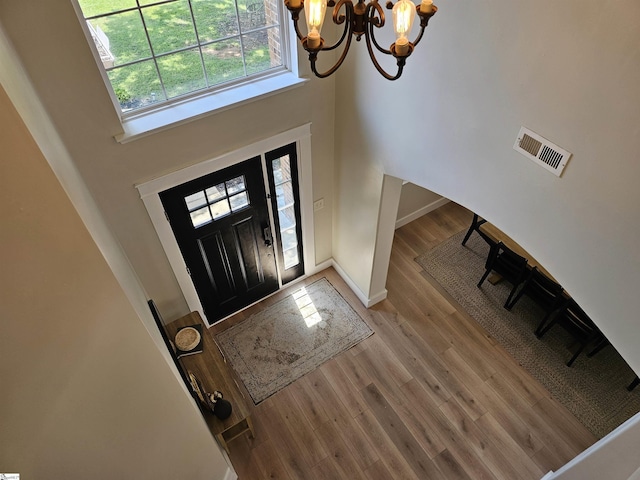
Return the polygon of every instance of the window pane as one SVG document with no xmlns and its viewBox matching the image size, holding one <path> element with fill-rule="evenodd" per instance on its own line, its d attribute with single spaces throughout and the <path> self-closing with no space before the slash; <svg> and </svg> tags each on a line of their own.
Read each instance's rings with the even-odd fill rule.
<svg viewBox="0 0 640 480">
<path fill-rule="evenodd" d="M 103 0 L 79 0 L 79 4 L 85 17 L 91 17 L 91 16 L 109 13 L 129 8 L 136 7 L 136 0 L 111 0 L 107 1 Z"/>
<path fill-rule="evenodd" d="M 213 85 L 245 76 L 244 64 L 243 64 L 241 47 L 239 41 L 233 39 L 214 43 L 202 47 L 206 71 L 209 85 Z"/>
<path fill-rule="evenodd" d="M 192 223 L 194 227 L 198 227 L 212 221 L 211 215 L 207 206 L 203 208 L 199 209 L 190 213 Z"/>
<path fill-rule="evenodd" d="M 232 179 L 226 182 L 226 183 L 228 194 L 232 194 L 246 189 L 244 182 L 244 178 L 245 177 L 241 176 Z"/>
<path fill-rule="evenodd" d="M 214 219 L 221 217 L 230 213 L 229 203 L 226 198 L 224 200 L 216 202 L 210 206 Z"/>
<path fill-rule="evenodd" d="M 144 62 L 117 68 L 108 72 L 108 76 L 121 106 L 123 112 L 153 104 L 157 102 L 166 100 L 160 82 L 154 63 L 150 60 Z"/>
<path fill-rule="evenodd" d="M 283 182 L 291 180 L 291 174 L 289 154 L 282 157 L 272 161 L 272 165 L 274 180 L 275 184 L 278 185 Z"/>
<path fill-rule="evenodd" d="M 296 248 L 298 244 L 298 241 L 295 227 L 294 227 L 281 231 L 282 242 L 282 246 L 283 250 L 287 250 L 292 248 Z"/>
<path fill-rule="evenodd" d="M 278 209 L 281 209 L 290 205 L 293 205 L 294 201 L 293 189 L 292 182 L 287 182 L 276 187 L 276 194 Z"/>
<path fill-rule="evenodd" d="M 138 12 L 133 11 L 100 18 L 89 21 L 91 33 L 104 65 L 107 68 L 151 57 L 151 51 L 144 30 L 144 26 Z M 104 60 L 110 56 L 112 58 L 110 66 Z"/>
<path fill-rule="evenodd" d="M 226 195 L 225 187 L 223 183 L 214 186 L 206 189 L 206 193 L 209 203 L 211 203 L 215 201 L 225 197 Z"/>
<path fill-rule="evenodd" d="M 185 200 L 188 210 L 192 210 L 196 208 L 207 204 L 207 201 L 203 191 L 200 191 L 186 197 L 185 196 Z"/>
<path fill-rule="evenodd" d="M 164 56 L 158 59 L 158 65 L 164 84 L 168 99 L 205 88 L 206 84 L 199 51 L 194 49 Z"/>
<path fill-rule="evenodd" d="M 156 55 L 169 52 L 189 46 L 193 46 L 197 44 L 192 21 L 188 5 L 186 0 L 180 0 L 175 2 L 144 8 L 142 11 L 144 16 L 150 40 Z"/>
<path fill-rule="evenodd" d="M 243 31 L 248 31 L 266 26 L 265 0 L 238 0 L 240 22 Z"/>
<path fill-rule="evenodd" d="M 279 37 L 279 28 L 275 27 L 270 29 L 252 33 L 243 36 L 244 53 L 247 67 L 247 74 L 249 75 L 282 65 Z"/>
<path fill-rule="evenodd" d="M 284 253 L 284 259 L 285 269 L 287 269 L 299 264 L 298 250 L 296 249 L 285 250 L 283 253 Z"/>
<path fill-rule="evenodd" d="M 230 197 L 229 199 L 231 206 L 232 211 L 236 211 L 247 206 L 249 204 L 247 194 L 245 191 L 236 195 Z"/>
<path fill-rule="evenodd" d="M 205 43 L 225 37 L 239 34 L 238 23 L 236 13 L 236 5 L 234 1 L 230 0 L 192 0 L 192 7 L 196 23 L 199 38 L 202 43 Z"/>
<path fill-rule="evenodd" d="M 293 206 L 278 211 L 279 222 L 281 231 L 295 226 L 296 222 L 294 208 Z"/>
</svg>

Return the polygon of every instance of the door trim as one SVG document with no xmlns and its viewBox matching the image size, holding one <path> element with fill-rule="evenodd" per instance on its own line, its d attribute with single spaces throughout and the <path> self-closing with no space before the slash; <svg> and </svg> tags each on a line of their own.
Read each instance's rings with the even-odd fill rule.
<svg viewBox="0 0 640 480">
<path fill-rule="evenodd" d="M 299 179 L 303 250 L 303 258 L 306 276 L 316 272 L 315 255 L 315 241 L 313 215 L 311 139 L 311 124 L 304 125 L 222 155 L 176 171 L 149 181 L 135 185 L 145 206 L 186 301 L 191 311 L 198 311 L 208 326 L 212 325 L 205 316 L 203 309 L 170 226 L 165 216 L 163 207 L 158 194 L 165 190 L 201 177 L 256 156 L 264 157 L 265 153 L 291 143 L 296 143 L 298 157 Z"/>
</svg>

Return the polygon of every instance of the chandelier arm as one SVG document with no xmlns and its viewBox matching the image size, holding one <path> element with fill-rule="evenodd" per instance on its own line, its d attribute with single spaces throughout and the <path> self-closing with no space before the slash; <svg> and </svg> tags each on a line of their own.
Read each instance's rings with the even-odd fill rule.
<svg viewBox="0 0 640 480">
<path fill-rule="evenodd" d="M 406 57 L 396 57 L 398 69 L 395 75 L 392 75 L 386 72 L 381 66 L 377 60 L 375 56 L 375 52 L 371 45 L 372 41 L 371 36 L 372 34 L 365 33 L 365 37 L 367 48 L 370 58 L 376 69 L 383 77 L 389 80 L 394 80 L 398 79 L 401 75 L 403 71 L 404 66 L 406 62 Z M 380 50 L 375 43 L 375 39 L 373 39 L 374 45 Z M 374 28 L 371 25 L 370 28 Z M 391 54 L 390 50 L 389 52 L 390 56 Z"/>
<path fill-rule="evenodd" d="M 309 56 L 310 64 L 312 72 L 319 78 L 325 78 L 329 76 L 335 72 L 341 65 L 345 59 L 349 50 L 349 49 L 353 35 L 349 35 L 348 39 L 342 52 L 341 56 L 334 66 L 330 68 L 330 69 L 323 73 L 318 72 L 316 68 L 317 51 L 310 51 Z"/>
<path fill-rule="evenodd" d="M 397 80 L 402 74 L 407 57 L 396 57 L 396 63 L 398 66 L 398 70 L 394 76 L 386 72 L 378 62 L 375 51 L 371 46 L 372 41 L 378 50 L 389 55 L 393 55 L 390 50 L 385 50 L 379 47 L 373 35 L 373 25 L 369 24 L 369 30 L 365 30 L 365 39 L 367 46 L 367 50 L 369 53 L 369 57 L 380 74 L 381 75 L 388 80 Z"/>
<path fill-rule="evenodd" d="M 419 43 L 423 36 L 425 30 L 428 25 L 430 18 L 437 12 L 438 8 L 434 5 L 432 7 L 433 10 L 429 13 L 422 13 L 420 6 L 416 6 L 416 10 L 420 19 L 420 31 L 416 39 L 411 43 L 415 46 Z"/>
<path fill-rule="evenodd" d="M 321 51 L 329 51 L 334 49 L 341 45 L 348 33 L 350 33 L 352 26 L 353 6 L 350 0 L 341 0 L 334 6 L 332 17 L 333 17 L 333 21 L 336 25 L 345 24 L 342 34 L 339 40 L 331 46 L 322 48 Z M 346 15 L 338 16 L 339 11 L 342 6 L 344 6 L 346 11 Z"/>
<path fill-rule="evenodd" d="M 303 40 L 304 36 L 300 30 L 298 25 L 300 12 L 302 11 L 302 5 L 298 8 L 294 8 L 290 7 L 287 0 L 285 0 L 285 7 L 289 10 L 294 27 L 294 30 L 298 39 L 301 41 Z"/>
<path fill-rule="evenodd" d="M 372 56 L 371 48 L 369 46 L 369 36 L 376 49 L 382 53 L 388 55 L 392 55 L 392 53 L 389 49 L 385 49 L 379 45 L 375 37 L 373 27 L 380 28 L 384 26 L 385 22 L 385 17 L 384 12 L 378 3 L 372 1 L 367 7 L 366 16 L 368 20 L 368 28 L 365 32 L 368 48 L 370 52 L 370 56 Z M 375 13 L 378 13 L 380 19 L 377 23 Z"/>
</svg>

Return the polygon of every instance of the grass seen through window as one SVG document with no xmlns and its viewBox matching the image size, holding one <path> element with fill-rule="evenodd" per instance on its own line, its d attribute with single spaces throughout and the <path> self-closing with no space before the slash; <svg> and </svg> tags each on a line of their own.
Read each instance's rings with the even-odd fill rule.
<svg viewBox="0 0 640 480">
<path fill-rule="evenodd" d="M 173 0 L 166 3 L 143 0 L 78 0 L 114 91 L 124 112 L 134 110 L 263 72 L 281 65 L 279 15 L 276 0 Z"/>
</svg>

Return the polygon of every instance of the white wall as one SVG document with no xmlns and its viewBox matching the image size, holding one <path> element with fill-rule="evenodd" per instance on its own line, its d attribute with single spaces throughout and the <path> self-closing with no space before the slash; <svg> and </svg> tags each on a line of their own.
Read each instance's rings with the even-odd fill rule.
<svg viewBox="0 0 640 480">
<path fill-rule="evenodd" d="M 640 28 L 640 4 L 633 0 L 623 0 L 605 5 L 600 2 L 579 0 L 527 2 L 494 1 L 485 6 L 466 0 L 442 3 L 423 40 L 409 60 L 403 78 L 392 84 L 376 74 L 363 49 L 353 46 L 348 67 L 337 77 L 336 152 L 340 210 L 357 206 L 358 213 L 339 212 L 337 217 L 350 215 L 352 223 L 337 220 L 334 250 L 346 254 L 353 248 L 349 236 L 366 239 L 361 246 L 363 253 L 372 248 L 369 234 L 356 220 L 368 221 L 368 205 L 363 216 L 358 211 L 381 185 L 367 181 L 370 171 L 378 170 L 415 183 L 473 209 L 510 235 L 544 265 L 582 305 L 636 371 L 640 371 L 640 316 L 640 298 L 637 294 L 637 276 L 640 271 L 640 256 L 638 247 L 640 191 L 636 186 L 640 171 L 637 153 L 640 149 Z M 556 177 L 515 152 L 511 147 L 522 124 L 574 153 L 561 179 Z M 371 270 L 371 265 L 351 263 L 348 271 Z M 340 141 L 341 130 L 351 137 Z"/>
<path fill-rule="evenodd" d="M 637 456 L 638 448 L 640 444 L 640 414 L 637 414 L 617 429 L 589 448 L 558 470 L 544 477 L 544 480 L 594 480 L 598 479 L 621 480 L 637 480 L 640 473 Z"/>
<path fill-rule="evenodd" d="M 361 250 L 369 253 L 373 241 L 356 213 L 343 213 L 373 197 L 372 182 L 355 181 L 360 171 L 366 179 L 374 170 L 408 180 L 476 211 L 514 238 L 552 273 L 592 317 L 634 370 L 640 373 L 640 298 L 637 293 L 640 252 L 637 246 L 640 214 L 639 163 L 640 139 L 640 4 L 634 0 L 603 3 L 592 0 L 521 2 L 497 0 L 482 5 L 468 0 L 442 2 L 423 40 L 409 60 L 404 76 L 392 85 L 377 74 L 367 58 L 366 49 L 353 47 L 349 65 L 337 76 L 336 132 L 345 131 L 343 140 L 336 134 L 337 216 L 340 235 L 334 234 L 334 251 L 347 257 L 354 249 L 350 237 L 362 241 Z M 528 127 L 575 154 L 559 179 L 511 149 L 521 124 Z M 589 460 L 605 469 L 610 478 L 625 479 L 625 472 L 610 469 L 620 460 L 616 452 L 605 448 L 600 456 Z M 359 263 L 351 261 L 346 271 L 365 277 L 376 268 L 372 254 Z M 626 454 L 624 468 L 628 472 L 639 466 L 636 456 Z M 636 423 L 631 428 L 635 437 L 640 429 Z M 339 219 L 348 215 L 352 223 Z"/>
<path fill-rule="evenodd" d="M 416 219 L 425 214 L 438 208 L 449 201 L 438 194 L 409 182 L 405 182 L 402 186 L 401 194 L 397 210 L 397 217 L 395 227 L 398 228 Z"/>
<path fill-rule="evenodd" d="M 2 148 L 0 167 L 0 265 L 0 317 L 2 321 L 0 340 L 0 426 L 0 469 L 4 472 L 18 472 L 25 478 L 105 479 L 118 478 L 160 479 L 195 478 L 204 480 L 223 479 L 230 470 L 199 412 L 174 375 L 138 316 L 105 260 L 4 90 L 0 87 L 0 144 Z"/>
<path fill-rule="evenodd" d="M 318 263 L 331 258 L 333 178 L 333 154 L 334 80 L 311 81 L 304 86 L 121 145 L 114 141 L 113 135 L 121 133 L 122 129 L 76 15 L 69 0 L 0 1 L 0 19 L 53 123 L 113 232 L 125 251 L 148 294 L 156 300 L 168 321 L 188 311 L 187 307 L 150 220 L 133 185 L 223 154 L 246 145 L 307 123 L 312 122 L 313 186 L 314 198 L 325 198 L 325 209 L 317 212 L 314 219 L 316 228 L 316 259 Z"/>
</svg>

